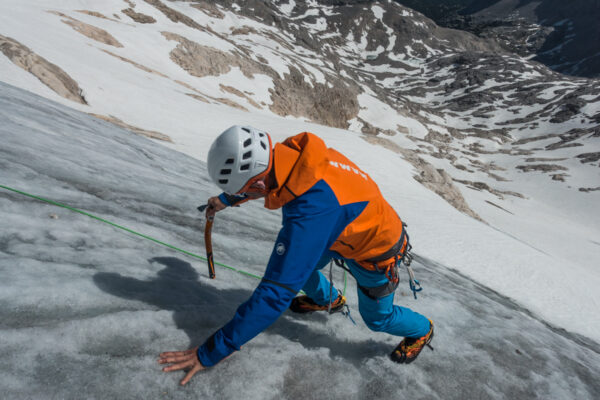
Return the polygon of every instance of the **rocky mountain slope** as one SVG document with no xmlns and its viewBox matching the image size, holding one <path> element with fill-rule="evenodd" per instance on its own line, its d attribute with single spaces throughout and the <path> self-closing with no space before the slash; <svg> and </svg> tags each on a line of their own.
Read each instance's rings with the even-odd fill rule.
<svg viewBox="0 0 600 400">
<path fill-rule="evenodd" d="M 577 0 L 568 2 L 555 0 L 399 0 L 398 2 L 421 12 L 435 20 L 440 25 L 453 28 L 466 30 L 479 36 L 493 39 L 509 50 L 522 56 L 529 56 L 559 72 L 575 76 L 600 77 L 600 0 Z"/>
<path fill-rule="evenodd" d="M 32 4 L 4 3 L 0 50 L 13 64 L 4 68 L 7 72 L 18 66 L 70 101 L 73 106 L 151 137 L 168 140 L 194 133 L 190 127 L 180 127 L 174 132 L 168 116 L 157 112 L 148 118 L 141 118 L 143 108 L 162 103 L 161 91 L 176 92 L 178 107 L 192 110 L 197 102 L 223 105 L 247 111 L 304 119 L 325 125 L 363 132 L 366 140 L 392 148 L 416 166 L 415 178 L 453 204 L 456 208 L 476 218 L 485 207 L 494 207 L 511 212 L 507 199 L 524 199 L 540 195 L 530 183 L 543 180 L 576 203 L 600 188 L 600 81 L 565 76 L 503 50 L 495 41 L 483 39 L 466 32 L 439 27 L 426 16 L 391 1 L 279 1 L 239 0 L 204 1 L 112 0 L 96 6 L 75 0 L 57 5 L 41 0 Z M 131 105 L 124 101 L 132 91 L 147 93 L 147 104 Z M 29 19 L 40 22 L 34 31 L 23 30 L 17 21 Z M 110 71 L 127 70 L 129 78 L 118 80 Z M 69 77 L 69 71 L 80 71 L 77 77 Z M 5 74 L 9 84 L 15 72 Z M 184 146 L 182 139 L 174 141 L 176 146 Z M 472 190 L 482 195 L 466 195 Z"/>
<path fill-rule="evenodd" d="M 598 167 L 598 141 L 600 121 L 600 86 L 598 81 L 570 78 L 553 72 L 542 66 L 502 51 L 494 41 L 486 41 L 463 32 L 441 28 L 422 15 L 391 2 L 293 2 L 266 3 L 258 1 L 242 1 L 239 12 L 251 18 L 275 26 L 294 37 L 294 43 L 319 54 L 332 64 L 334 71 L 326 70 L 326 78 L 335 87 L 340 87 L 332 77 L 333 72 L 349 87 L 346 93 L 332 94 L 336 98 L 353 98 L 356 92 L 359 104 L 363 93 L 373 94 L 382 105 L 374 105 L 368 112 L 363 108 L 356 114 L 355 102 L 335 105 L 351 115 L 340 115 L 342 127 L 347 120 L 351 129 L 379 137 L 369 139 L 383 143 L 397 136 L 407 137 L 414 142 L 413 152 L 432 163 L 431 158 L 445 159 L 445 170 L 462 184 L 477 190 L 487 190 L 500 198 L 505 195 L 522 196 L 501 183 L 511 179 L 503 172 L 510 168 L 524 173 L 541 172 L 556 181 L 565 182 L 569 180 L 572 161 L 580 162 L 590 167 Z M 408 129 L 392 114 L 405 115 L 418 121 L 423 129 Z M 452 181 L 444 174 L 421 172 L 421 180 L 428 182 Z M 500 165 L 494 154 L 509 154 L 514 156 L 514 164 Z M 575 178 L 577 190 L 599 189 L 593 182 L 583 183 Z M 387 108 L 390 112 L 370 119 L 365 115 Z M 449 198 L 450 189 L 437 186 L 439 191 Z M 301 101 L 302 97 L 296 90 L 292 94 L 294 101 Z M 482 172 L 489 179 L 481 179 L 475 171 Z M 226 7 L 232 7 L 234 2 L 221 2 Z"/>
</svg>

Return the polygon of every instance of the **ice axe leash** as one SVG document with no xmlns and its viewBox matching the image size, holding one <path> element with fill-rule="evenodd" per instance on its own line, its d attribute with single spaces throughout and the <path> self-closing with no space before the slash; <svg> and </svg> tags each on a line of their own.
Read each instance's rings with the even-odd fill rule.
<svg viewBox="0 0 600 400">
<path fill-rule="evenodd" d="M 206 256 L 209 273 L 209 277 L 214 280 L 216 275 L 215 273 L 214 258 L 213 259 L 212 241 L 211 236 L 213 223 L 214 221 L 214 215 L 206 219 L 204 235 L 206 252 Z M 201 213 L 205 211 L 209 204 L 205 204 L 200 206 L 197 208 Z"/>
</svg>

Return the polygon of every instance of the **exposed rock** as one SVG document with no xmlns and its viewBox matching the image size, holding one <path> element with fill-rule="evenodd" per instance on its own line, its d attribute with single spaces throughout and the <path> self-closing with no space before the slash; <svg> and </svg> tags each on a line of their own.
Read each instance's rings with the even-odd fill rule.
<svg viewBox="0 0 600 400">
<path fill-rule="evenodd" d="M 41 57 L 25 46 L 11 38 L 0 35 L 0 51 L 16 65 L 34 75 L 44 84 L 61 96 L 70 100 L 88 105 L 77 82 L 69 76 L 66 72 L 56 65 Z"/>
<path fill-rule="evenodd" d="M 268 60 L 266 60 L 263 56 L 259 55 L 256 55 L 256 59 L 261 63 L 265 65 L 268 65 L 269 64 Z"/>
<path fill-rule="evenodd" d="M 476 167 L 480 170 L 484 172 L 486 172 L 492 170 L 501 171 L 505 171 L 506 169 L 496 165 L 494 161 L 488 162 L 484 162 L 477 159 L 472 159 L 474 160 L 469 160 L 471 161 L 471 165 Z"/>
<path fill-rule="evenodd" d="M 461 164 L 455 163 L 451 164 L 456 168 L 460 170 L 465 171 L 470 173 L 474 173 L 476 171 L 470 170 L 465 166 Z"/>
<path fill-rule="evenodd" d="M 382 129 L 374 126 L 359 117 L 356 117 L 357 121 L 361 123 L 362 124 L 361 133 L 369 135 L 376 135 L 383 134 L 388 136 L 392 136 L 396 135 L 396 132 L 390 129 Z M 403 128 L 403 127 L 398 126 L 398 127 Z"/>
<path fill-rule="evenodd" d="M 473 142 L 473 143 L 468 144 L 464 147 L 467 149 L 471 152 L 475 153 L 475 155 L 482 154 L 495 154 L 495 151 L 493 151 L 485 150 L 484 146 L 481 143 L 477 142 Z"/>
<path fill-rule="evenodd" d="M 546 147 L 547 150 L 551 150 L 562 149 L 572 147 L 579 147 L 584 145 L 580 143 L 572 143 L 560 142 L 555 144 L 547 146 Z"/>
<path fill-rule="evenodd" d="M 498 153 L 502 154 L 506 154 L 514 156 L 524 156 L 533 155 L 534 151 L 532 150 L 522 149 L 511 147 L 513 148 L 507 149 L 500 149 L 499 148 Z M 540 149 L 535 149 L 538 150 Z"/>
<path fill-rule="evenodd" d="M 362 124 L 361 133 L 368 135 L 372 135 L 376 136 L 379 132 L 378 129 L 366 121 L 365 121 L 359 117 L 357 117 L 357 120 Z"/>
<path fill-rule="evenodd" d="M 596 152 L 592 153 L 583 153 L 576 156 L 576 157 L 580 159 L 581 163 L 589 163 L 594 162 L 600 160 L 600 152 Z"/>
<path fill-rule="evenodd" d="M 479 118 L 489 118 L 493 117 L 493 113 L 496 109 L 495 107 L 491 106 L 485 106 L 473 112 L 472 116 Z M 473 126 L 482 128 L 486 128 L 486 126 L 484 125 L 473 125 Z"/>
<path fill-rule="evenodd" d="M 156 19 L 152 17 L 145 14 L 136 12 L 133 8 L 126 8 L 128 9 L 123 9 L 122 12 L 136 22 L 144 24 L 147 24 L 156 23 Z"/>
<path fill-rule="evenodd" d="M 95 11 L 81 10 L 76 10 L 77 12 L 88 15 L 98 18 L 109 20 L 113 20 L 112 19 L 107 17 L 100 13 Z"/>
<path fill-rule="evenodd" d="M 289 66 L 290 73 L 281 78 L 277 76 L 274 80 L 274 88 L 269 90 L 271 94 L 272 104 L 269 109 L 280 116 L 290 115 L 298 117 L 307 117 L 315 122 L 334 127 L 343 128 L 348 128 L 348 121 L 357 116 L 359 111 L 357 96 L 359 92 L 358 87 L 351 87 L 344 82 L 336 79 L 332 83 L 332 88 L 325 84 L 313 82 L 312 86 L 304 79 L 305 75 L 297 68 Z"/>
<path fill-rule="evenodd" d="M 104 52 L 110 55 L 130 64 L 146 72 L 158 75 L 165 78 L 169 77 L 164 74 L 160 72 L 144 66 L 138 63 L 121 56 L 120 56 L 109 51 L 104 49 L 100 49 Z"/>
<path fill-rule="evenodd" d="M 96 41 L 109 45 L 116 47 L 123 47 L 123 45 L 110 34 L 106 31 L 100 28 L 90 25 L 68 16 L 59 12 L 51 11 L 48 12 L 59 16 L 63 18 L 62 22 L 70 26 L 75 30 L 85 36 Z"/>
<path fill-rule="evenodd" d="M 565 177 L 570 176 L 567 174 L 561 173 L 559 174 L 552 174 L 551 176 L 552 180 L 563 182 L 565 182 Z"/>
<path fill-rule="evenodd" d="M 239 109 L 243 111 L 248 112 L 249 110 L 243 106 L 229 99 L 225 98 L 218 98 L 214 99 L 221 103 L 229 106 L 235 108 Z"/>
<path fill-rule="evenodd" d="M 525 159 L 525 162 L 540 162 L 559 161 L 563 161 L 568 159 L 566 158 L 549 158 L 539 157 L 535 157 L 533 158 L 529 158 Z"/>
<path fill-rule="evenodd" d="M 459 211 L 472 217 L 478 220 L 483 221 L 481 217 L 470 208 L 466 202 L 459 189 L 454 185 L 451 177 L 443 169 L 435 169 L 435 167 L 416 155 L 414 152 L 402 148 L 388 139 L 377 136 L 366 135 L 362 138 L 370 143 L 380 145 L 400 154 L 416 168 L 419 173 L 413 177 L 423 185 L 437 194 Z"/>
<path fill-rule="evenodd" d="M 196 99 L 205 103 L 209 103 L 211 102 L 204 97 L 203 96 L 192 93 L 186 93 L 186 95 Z"/>
<path fill-rule="evenodd" d="M 147 3 L 153 6 L 163 13 L 163 14 L 173 22 L 177 23 L 180 22 L 190 27 L 200 30 L 205 31 L 210 31 L 207 28 L 200 25 L 191 18 L 169 7 L 164 4 L 159 0 L 143 0 Z"/>
<path fill-rule="evenodd" d="M 496 196 L 501 199 L 504 199 L 504 195 L 509 195 L 515 197 L 522 198 L 526 198 L 522 194 L 512 191 L 503 191 L 496 189 L 492 188 L 484 182 L 477 182 L 465 180 L 454 179 L 455 182 L 461 183 L 474 190 L 482 191 L 486 191 Z"/>
<path fill-rule="evenodd" d="M 583 146 L 579 143 L 572 143 L 572 142 L 585 136 L 593 133 L 593 131 L 588 129 L 576 129 L 571 130 L 566 133 L 559 135 L 561 141 L 550 145 L 546 146 L 546 150 L 554 150 L 563 148 L 572 147 Z"/>
<path fill-rule="evenodd" d="M 549 86 L 545 84 L 525 85 L 520 84 L 515 84 L 506 86 L 507 90 L 513 89 L 514 93 L 508 96 L 509 99 L 513 100 L 515 105 L 522 106 L 529 106 L 534 105 L 545 104 L 551 101 L 551 99 L 543 99 L 539 97 L 539 94 Z"/>
<path fill-rule="evenodd" d="M 249 58 L 236 54 L 226 52 L 210 47 L 201 45 L 176 34 L 168 32 L 162 32 L 163 36 L 169 40 L 173 40 L 179 42 L 177 46 L 170 54 L 171 59 L 191 75 L 199 77 L 210 76 L 218 76 L 226 73 L 230 71 L 232 67 L 239 67 L 244 75 L 251 78 L 257 73 L 262 73 L 273 76 L 274 72 L 269 67 L 258 63 Z"/>
<path fill-rule="evenodd" d="M 559 136 L 558 134 L 545 134 L 547 135 L 543 135 L 530 138 L 521 139 L 514 142 L 512 143 L 515 145 L 520 145 L 525 144 L 536 141 L 545 140 L 551 138 L 553 138 Z"/>
<path fill-rule="evenodd" d="M 221 90 L 226 92 L 231 93 L 239 97 L 246 98 L 247 96 L 241 91 L 231 86 L 220 84 L 219 86 Z"/>
<path fill-rule="evenodd" d="M 178 80 L 174 80 L 174 82 L 188 89 L 192 90 L 197 93 L 203 96 L 207 96 L 203 93 L 202 93 L 192 86 L 182 81 Z"/>
<path fill-rule="evenodd" d="M 305 81 L 304 76 L 296 67 L 290 67 L 290 73 L 281 78 L 278 74 L 267 65 L 259 63 L 246 56 L 239 54 L 227 53 L 211 47 L 201 45 L 176 34 L 168 32 L 162 32 L 165 38 L 179 42 L 177 46 L 171 53 L 171 59 L 191 75 L 200 77 L 209 76 L 218 76 L 229 72 L 232 67 L 238 67 L 244 75 L 251 78 L 256 74 L 264 74 L 273 78 L 274 87 L 271 91 L 272 103 L 270 107 L 271 111 L 283 116 L 290 115 L 309 118 L 313 121 L 334 127 L 347 128 L 349 120 L 355 117 L 358 113 L 357 87 L 350 87 L 342 82 L 334 82 L 331 88 L 325 84 L 316 83 L 312 85 Z M 243 106 L 226 99 L 215 99 L 218 101 L 247 111 Z"/>
<path fill-rule="evenodd" d="M 90 113 L 90 115 L 103 120 L 111 123 L 139 135 L 155 139 L 172 143 L 172 139 L 168 136 L 159 132 L 155 131 L 146 130 L 141 128 L 130 125 L 115 117 L 111 115 L 108 116 Z"/>
<path fill-rule="evenodd" d="M 209 16 L 215 18 L 223 19 L 225 16 L 218 8 L 214 3 L 209 1 L 203 0 L 195 0 L 195 3 L 191 6 L 200 10 Z"/>
<path fill-rule="evenodd" d="M 294 51 L 294 47 L 285 39 L 280 36 L 275 34 L 275 33 L 268 31 L 264 31 L 260 33 L 268 38 L 272 40 L 282 47 L 292 52 Z"/>
<path fill-rule="evenodd" d="M 599 187 L 591 188 L 579 188 L 580 193 L 581 192 L 585 192 L 598 191 L 600 190 L 600 185 Z"/>
<path fill-rule="evenodd" d="M 256 108 L 261 109 L 263 108 L 251 98 L 247 95 L 237 89 L 233 87 L 221 84 L 219 85 L 221 89 L 222 90 L 231 93 L 239 97 L 246 99 L 250 104 Z"/>
<path fill-rule="evenodd" d="M 254 28 L 247 26 L 243 26 L 243 27 L 232 29 L 231 34 L 234 35 L 247 35 L 251 33 L 252 33 L 256 34 L 257 32 Z"/>
<path fill-rule="evenodd" d="M 424 138 L 425 141 L 429 143 L 433 143 L 435 141 L 445 144 L 451 143 L 452 141 L 452 137 L 448 135 L 445 135 L 441 133 L 434 130 L 430 130 Z"/>
<path fill-rule="evenodd" d="M 462 133 L 457 129 L 452 127 L 447 127 L 447 129 L 451 136 L 456 139 L 461 140 L 467 137 L 468 136 Z"/>
<path fill-rule="evenodd" d="M 483 221 L 480 216 L 473 211 L 467 204 L 462 195 L 459 189 L 452 185 L 452 179 L 444 169 L 435 169 L 432 165 L 425 162 L 419 158 L 420 161 L 419 174 L 414 176 L 415 179 L 429 189 L 435 192 L 460 211 L 477 219 Z"/>
<path fill-rule="evenodd" d="M 403 134 L 409 134 L 410 132 L 408 128 L 404 126 L 398 125 L 396 127 L 396 131 Z"/>
<path fill-rule="evenodd" d="M 489 92 L 473 92 L 460 97 L 456 98 L 453 102 L 449 104 L 449 109 L 454 111 L 461 112 L 475 108 L 481 105 L 481 104 L 492 103 L 502 99 L 502 95 Z M 480 85 L 482 82 L 474 82 L 476 83 L 469 84 L 465 83 L 464 87 L 472 85 Z"/>
<path fill-rule="evenodd" d="M 536 171 L 547 172 L 561 171 L 561 170 L 565 171 L 569 169 L 563 166 L 552 164 L 537 164 L 535 165 L 524 165 L 516 166 L 516 168 L 521 170 L 524 172 Z"/>
<path fill-rule="evenodd" d="M 576 115 L 580 113 L 581 108 L 585 106 L 586 102 L 575 95 L 571 94 L 563 97 L 561 101 L 561 105 L 560 109 L 549 122 L 554 123 L 561 123 L 567 121 Z"/>
<path fill-rule="evenodd" d="M 237 103 L 229 99 L 225 98 L 217 98 L 213 97 L 201 92 L 192 86 L 184 82 L 177 80 L 174 81 L 182 86 L 194 91 L 196 93 L 186 93 L 186 95 L 203 102 L 207 103 L 211 103 L 211 99 L 213 104 L 224 104 L 247 112 L 248 109 Z M 248 98 L 247 99 L 252 105 L 256 104 L 257 108 L 261 108 L 252 99 Z M 231 88 L 222 84 L 221 87 L 224 91 L 228 91 L 222 88 Z M 241 93 L 241 97 L 246 96 L 242 93 L 238 91 L 237 92 Z"/>
</svg>

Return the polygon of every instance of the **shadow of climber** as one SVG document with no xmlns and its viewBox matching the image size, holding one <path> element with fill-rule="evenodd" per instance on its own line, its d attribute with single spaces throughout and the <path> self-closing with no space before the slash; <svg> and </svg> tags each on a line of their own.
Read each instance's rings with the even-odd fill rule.
<svg viewBox="0 0 600 400">
<path fill-rule="evenodd" d="M 148 260 L 149 262 L 162 264 L 166 267 L 159 271 L 156 278 L 148 280 L 141 280 L 114 273 L 96 273 L 93 279 L 98 288 L 109 294 L 126 299 L 144 302 L 160 309 L 173 311 L 173 319 L 177 328 L 183 330 L 189 338 L 191 347 L 201 344 L 213 333 L 232 318 L 239 305 L 248 299 L 253 292 L 243 289 L 218 289 L 199 281 L 199 275 L 191 264 L 174 257 L 159 257 Z M 309 349 L 328 348 L 333 356 L 340 356 L 359 365 L 367 358 L 386 353 L 387 349 L 384 344 L 371 340 L 358 343 L 347 342 L 336 339 L 335 335 L 327 334 L 313 330 L 307 325 L 294 320 L 295 316 L 284 315 L 268 329 L 265 333 L 279 335 L 298 343 Z M 308 316 L 311 321 L 322 323 L 328 317 L 321 315 Z"/>
</svg>

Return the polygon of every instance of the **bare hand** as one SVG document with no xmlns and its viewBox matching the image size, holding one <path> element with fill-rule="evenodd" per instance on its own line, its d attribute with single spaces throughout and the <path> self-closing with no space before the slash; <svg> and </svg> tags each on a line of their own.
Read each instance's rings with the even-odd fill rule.
<svg viewBox="0 0 600 400">
<path fill-rule="evenodd" d="M 218 195 L 213 197 L 209 198 L 207 202 L 208 207 L 206 209 L 206 218 L 209 219 L 213 218 L 216 213 L 217 212 L 223 210 L 227 206 L 219 199 Z"/>
<path fill-rule="evenodd" d="M 177 371 L 184 369 L 187 371 L 186 376 L 179 382 L 182 386 L 187 384 L 196 373 L 206 368 L 198 361 L 197 353 L 198 347 L 184 351 L 164 352 L 159 355 L 158 364 L 172 364 L 161 369 L 165 372 Z"/>
</svg>

